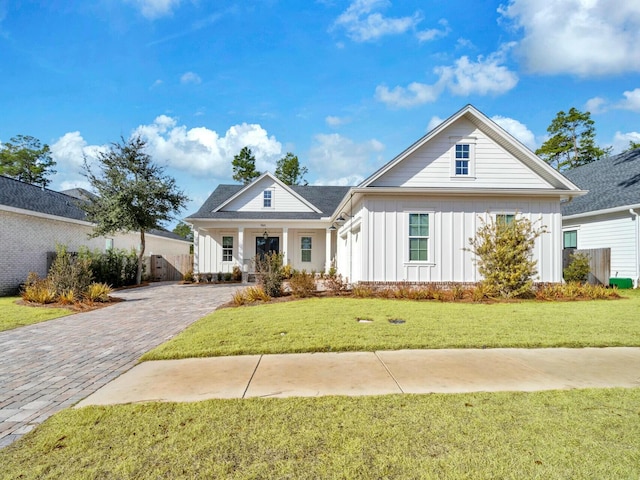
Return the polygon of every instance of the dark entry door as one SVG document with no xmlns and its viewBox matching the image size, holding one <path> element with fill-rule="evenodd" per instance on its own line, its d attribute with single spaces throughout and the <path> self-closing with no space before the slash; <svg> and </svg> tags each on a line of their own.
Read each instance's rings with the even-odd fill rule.
<svg viewBox="0 0 640 480">
<path fill-rule="evenodd" d="M 256 255 L 259 255 L 261 258 L 264 254 L 274 252 L 279 254 L 279 237 L 269 237 L 266 239 L 263 237 L 256 237 Z"/>
</svg>

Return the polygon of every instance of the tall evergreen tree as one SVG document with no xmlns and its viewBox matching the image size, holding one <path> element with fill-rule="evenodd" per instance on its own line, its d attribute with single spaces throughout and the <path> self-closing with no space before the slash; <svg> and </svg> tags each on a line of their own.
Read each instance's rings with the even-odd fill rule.
<svg viewBox="0 0 640 480">
<path fill-rule="evenodd" d="M 232 162 L 233 174 L 233 179 L 241 182 L 246 185 L 261 175 L 260 171 L 257 171 L 255 166 L 256 160 L 251 149 L 247 145 L 241 149 L 241 150 L 234 158 Z"/>
<path fill-rule="evenodd" d="M 31 136 L 18 135 L 11 138 L 9 142 L 0 145 L 0 174 L 28 183 L 38 185 L 45 187 L 50 183 L 48 176 L 57 173 L 53 168 L 56 163 L 51 157 L 49 145 L 41 145 L 40 140 Z"/>
<path fill-rule="evenodd" d="M 590 116 L 590 112 L 582 112 L 573 107 L 566 113 L 560 110 L 547 129 L 550 137 L 535 153 L 559 171 L 563 171 L 593 162 L 610 154 L 611 148 L 603 149 L 595 144 L 595 124 Z"/>
<path fill-rule="evenodd" d="M 162 228 L 164 222 L 171 220 L 178 211 L 186 206 L 188 197 L 178 189 L 173 178 L 165 175 L 163 167 L 157 166 L 145 151 L 146 144 L 140 137 L 134 137 L 127 141 L 123 138 L 121 143 L 113 143 L 108 151 L 98 153 L 98 171 L 94 172 L 88 164 L 85 157 L 84 173 L 97 195 L 87 202 L 78 204 L 87 214 L 87 219 L 95 224 L 92 236 L 96 236 L 137 231 L 140 232 L 140 248 L 138 254 L 138 268 L 136 278 L 137 283 L 141 283 L 142 265 L 145 249 L 145 233 L 152 229 Z"/>
<path fill-rule="evenodd" d="M 290 152 L 287 152 L 286 156 L 277 161 L 277 167 L 275 172 L 275 176 L 287 185 L 306 185 L 309 183 L 303 178 L 308 172 L 308 168 L 300 165 L 299 160 L 297 156 Z"/>
</svg>

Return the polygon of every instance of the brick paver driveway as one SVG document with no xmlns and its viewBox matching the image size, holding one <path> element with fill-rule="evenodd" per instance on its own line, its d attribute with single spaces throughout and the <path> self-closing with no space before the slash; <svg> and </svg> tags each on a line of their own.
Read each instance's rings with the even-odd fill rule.
<svg viewBox="0 0 640 480">
<path fill-rule="evenodd" d="M 127 301 L 104 308 L 0 333 L 0 448 L 8 445 L 56 412 L 76 403 L 136 364 L 139 357 L 145 352 L 170 338 L 221 304 L 229 301 L 237 286 L 203 286 L 160 283 L 146 287 L 116 292 L 114 295 Z"/>
</svg>

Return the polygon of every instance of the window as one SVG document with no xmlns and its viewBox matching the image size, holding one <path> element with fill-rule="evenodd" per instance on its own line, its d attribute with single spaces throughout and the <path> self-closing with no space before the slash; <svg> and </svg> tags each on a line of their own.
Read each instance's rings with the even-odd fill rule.
<svg viewBox="0 0 640 480">
<path fill-rule="evenodd" d="M 496 223 L 498 224 L 502 224 L 509 225 L 513 222 L 515 218 L 515 214 L 497 214 L 496 217 Z"/>
<path fill-rule="evenodd" d="M 271 208 L 272 206 L 272 191 L 270 190 L 265 190 L 263 193 L 263 207 L 267 208 Z"/>
<path fill-rule="evenodd" d="M 105 245 L 105 249 L 106 251 L 114 249 L 113 248 L 113 246 L 114 240 L 110 238 L 107 238 L 106 241 Z"/>
<path fill-rule="evenodd" d="M 470 144 L 455 144 L 455 175 L 469 175 Z"/>
<path fill-rule="evenodd" d="M 301 262 L 311 262 L 312 241 L 312 237 L 301 237 Z"/>
<path fill-rule="evenodd" d="M 233 236 L 222 236 L 222 262 L 229 262 L 233 261 Z"/>
<path fill-rule="evenodd" d="M 563 234 L 563 248 L 577 248 L 577 230 L 573 230 L 569 231 L 564 231 Z"/>
<path fill-rule="evenodd" d="M 409 261 L 428 261 L 429 223 L 429 214 L 419 213 L 409 213 Z"/>
</svg>

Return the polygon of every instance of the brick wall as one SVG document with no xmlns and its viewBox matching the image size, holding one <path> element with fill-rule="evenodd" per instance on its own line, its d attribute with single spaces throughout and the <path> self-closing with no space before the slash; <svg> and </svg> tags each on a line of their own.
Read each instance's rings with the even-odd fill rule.
<svg viewBox="0 0 640 480">
<path fill-rule="evenodd" d="M 69 251 L 77 251 L 82 245 L 93 250 L 105 251 L 106 237 L 88 238 L 92 230 L 90 226 L 58 220 L 0 210 L 0 295 L 9 295 L 15 293 L 18 286 L 24 282 L 29 272 L 33 271 L 42 276 L 46 275 L 47 253 L 55 250 L 57 244 L 67 245 Z M 189 243 L 154 236 L 146 235 L 146 247 L 145 254 L 189 254 Z M 112 236 L 114 249 L 126 249 L 137 248 L 139 244 L 139 234 L 131 234 Z"/>
</svg>

